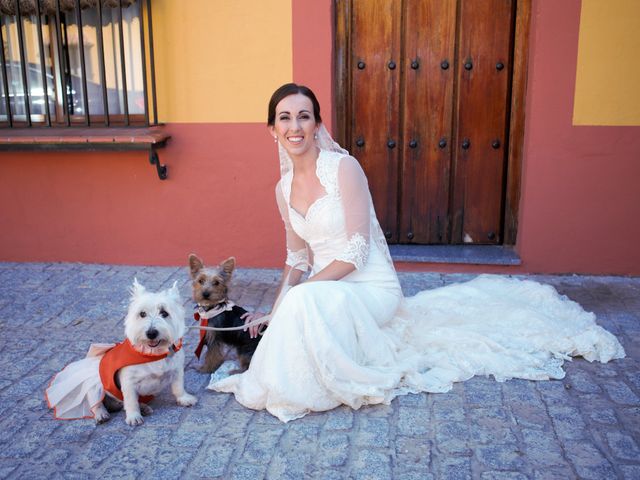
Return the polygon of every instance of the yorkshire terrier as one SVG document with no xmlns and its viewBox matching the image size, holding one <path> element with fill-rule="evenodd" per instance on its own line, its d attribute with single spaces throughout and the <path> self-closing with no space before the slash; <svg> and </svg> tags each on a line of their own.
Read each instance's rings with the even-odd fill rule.
<svg viewBox="0 0 640 480">
<path fill-rule="evenodd" d="M 241 318 L 247 311 L 243 308 L 236 305 L 228 298 L 229 285 L 235 266 L 235 258 L 231 257 L 214 267 L 205 267 L 203 261 L 192 253 L 189 257 L 189 264 L 192 281 L 193 298 L 197 305 L 197 310 L 193 317 L 201 322 L 201 326 L 224 328 L 244 326 L 245 321 Z M 261 338 L 251 338 L 249 332 L 244 330 L 228 331 L 208 331 L 200 330 L 200 342 L 195 352 L 198 359 L 205 344 L 207 351 L 203 362 L 199 369 L 202 373 L 211 373 L 217 370 L 225 360 L 229 347 L 236 350 L 241 368 L 230 373 L 238 373 L 246 370 L 250 364 L 251 358 Z"/>
<path fill-rule="evenodd" d="M 184 390 L 184 351 L 182 347 L 182 338 L 186 331 L 184 319 L 185 312 L 176 283 L 171 288 L 158 292 L 149 292 L 134 279 L 131 300 L 125 320 L 125 340 L 118 344 L 92 344 L 86 358 L 72 363 L 54 377 L 46 392 L 46 398 L 50 408 L 54 408 L 55 417 L 60 419 L 93 418 L 98 424 L 110 419 L 110 413 L 124 408 L 128 425 L 139 425 L 143 423 L 143 417 L 152 413 L 152 408 L 145 404 L 169 385 L 178 405 L 191 406 L 197 404 L 197 398 Z"/>
</svg>

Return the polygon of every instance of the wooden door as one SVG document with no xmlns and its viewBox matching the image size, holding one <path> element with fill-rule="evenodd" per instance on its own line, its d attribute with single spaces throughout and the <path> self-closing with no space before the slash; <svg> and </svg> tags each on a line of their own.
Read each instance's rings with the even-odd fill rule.
<svg viewBox="0 0 640 480">
<path fill-rule="evenodd" d="M 336 2 L 336 64 L 338 137 L 361 163 L 368 177 L 377 214 L 389 243 L 451 243 L 499 244 L 504 241 L 505 205 L 511 209 L 509 219 L 513 218 L 514 201 L 519 183 L 508 177 L 508 147 L 513 135 L 508 126 L 513 123 L 511 90 L 515 27 L 518 11 L 517 6 L 530 0 L 346 0 Z M 507 237 L 508 242 L 515 239 L 514 229 Z M 505 194 L 508 187 L 510 201 L 505 204 Z M 522 97 L 524 88 L 516 90 Z"/>
<path fill-rule="evenodd" d="M 352 138 L 348 148 L 360 162 L 368 176 L 369 185 L 375 202 L 377 216 L 389 242 L 398 242 L 397 221 L 398 201 L 397 196 L 399 153 L 398 142 L 400 127 L 399 104 L 401 41 L 401 1 L 383 0 L 353 1 L 352 19 L 354 32 L 359 32 L 352 39 L 352 71 L 350 99 L 351 119 L 350 129 Z"/>
<path fill-rule="evenodd" d="M 455 111 L 456 116 L 454 128 L 452 214 L 452 243 L 502 243 L 502 212 L 505 182 L 507 123 L 508 116 L 513 17 L 514 2 L 510 0 L 485 0 L 481 1 L 465 0 L 460 3 L 459 10 L 457 88 Z"/>
<path fill-rule="evenodd" d="M 451 167 L 451 134 L 453 109 L 456 18 L 456 0 L 407 0 L 405 7 L 404 45 L 405 49 L 402 120 L 404 139 L 402 153 L 402 181 L 399 189 L 400 199 L 399 237 L 401 242 L 430 243 L 449 243 L 449 220 L 448 216 L 450 190 L 449 179 Z M 374 170 L 369 170 L 370 175 L 378 175 Z"/>
</svg>

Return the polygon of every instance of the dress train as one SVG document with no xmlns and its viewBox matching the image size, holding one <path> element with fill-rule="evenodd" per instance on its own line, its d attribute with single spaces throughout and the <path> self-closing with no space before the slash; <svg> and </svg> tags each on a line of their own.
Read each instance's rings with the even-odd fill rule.
<svg viewBox="0 0 640 480">
<path fill-rule="evenodd" d="M 399 394 L 423 392 L 448 392 L 455 382 L 466 380 L 476 375 L 491 375 L 498 381 L 519 378 L 533 380 L 559 379 L 564 377 L 563 362 L 574 356 L 602 362 L 624 357 L 624 350 L 615 337 L 595 323 L 595 315 L 585 311 L 576 303 L 557 293 L 553 287 L 531 281 L 482 274 L 472 281 L 424 291 L 404 299 L 395 292 L 367 285 L 355 285 L 345 282 L 318 282 L 294 287 L 285 297 L 258 347 L 248 371 L 219 380 L 215 377 L 208 389 L 234 393 L 238 401 L 249 408 L 265 409 L 285 422 L 302 416 L 311 411 L 324 411 L 345 403 L 355 409 L 367 404 L 388 403 Z M 394 316 L 389 311 L 399 306 Z"/>
</svg>

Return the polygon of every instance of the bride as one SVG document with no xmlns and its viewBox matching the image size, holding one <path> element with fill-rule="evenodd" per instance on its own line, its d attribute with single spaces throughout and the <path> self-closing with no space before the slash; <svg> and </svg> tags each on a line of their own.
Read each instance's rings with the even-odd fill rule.
<svg viewBox="0 0 640 480">
<path fill-rule="evenodd" d="M 549 287 L 531 281 L 484 275 L 471 281 L 422 292 L 404 299 L 383 234 L 376 218 L 365 175 L 357 161 L 332 140 L 321 120 L 319 103 L 310 88 L 290 83 L 275 90 L 268 107 L 268 129 L 278 144 L 282 176 L 276 187 L 276 199 L 286 231 L 287 257 L 279 292 L 267 329 L 246 372 L 211 382 L 208 389 L 234 393 L 238 402 L 252 409 L 266 409 L 285 423 L 313 411 L 325 411 L 344 403 L 355 409 L 368 404 L 389 403 L 395 396 L 413 392 L 446 392 L 457 382 L 479 375 L 492 375 L 500 382 L 514 377 L 535 380 L 564 377 L 563 361 L 573 355 L 604 362 L 626 355 L 616 338 L 595 323 L 595 316 Z M 248 314 L 247 322 L 261 318 L 261 313 Z M 303 280 L 307 265 L 312 267 L 307 279 Z M 252 326 L 249 335 L 256 336 L 258 327 Z"/>
</svg>

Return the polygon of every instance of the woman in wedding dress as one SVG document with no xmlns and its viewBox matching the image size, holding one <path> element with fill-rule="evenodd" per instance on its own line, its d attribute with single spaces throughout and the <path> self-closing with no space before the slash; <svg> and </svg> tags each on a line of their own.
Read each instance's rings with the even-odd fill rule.
<svg viewBox="0 0 640 480">
<path fill-rule="evenodd" d="M 464 283 L 421 292 L 410 298 L 404 298 L 371 199 L 366 178 L 358 162 L 333 141 L 321 121 L 319 104 L 311 89 L 294 84 L 286 84 L 274 92 L 268 107 L 268 127 L 279 149 L 282 176 L 276 187 L 276 199 L 286 231 L 287 259 L 276 305 L 269 318 L 269 325 L 246 372 L 211 382 L 208 389 L 234 393 L 238 402 L 252 409 L 266 409 L 284 422 L 304 416 L 311 411 L 326 411 L 344 403 L 355 409 L 368 404 L 389 403 L 395 396 L 411 392 L 447 392 L 454 383 L 479 375 L 492 375 L 499 381 L 516 378 L 539 380 L 563 378 L 562 362 L 573 355 L 603 362 L 624 357 L 624 350 L 615 337 L 594 323 L 596 317 L 546 285 L 530 281 L 485 275 Z M 308 278 L 303 280 L 307 265 L 312 266 Z M 257 320 L 261 314 L 252 314 L 247 320 Z M 250 330 L 252 336 L 257 334 L 255 325 Z"/>
</svg>

